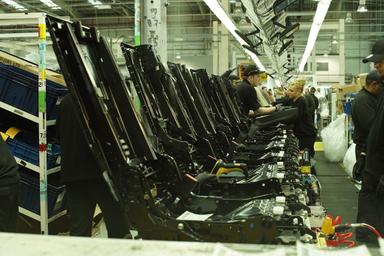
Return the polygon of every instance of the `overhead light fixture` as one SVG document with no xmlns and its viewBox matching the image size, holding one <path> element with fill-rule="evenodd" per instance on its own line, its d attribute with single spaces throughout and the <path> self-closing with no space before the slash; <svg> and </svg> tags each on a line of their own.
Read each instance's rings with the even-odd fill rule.
<svg viewBox="0 0 384 256">
<path fill-rule="evenodd" d="M 332 40 L 332 44 L 338 44 L 338 42 L 335 35 L 334 37 L 333 35 Z"/>
<path fill-rule="evenodd" d="M 328 51 L 325 51 L 323 55 L 324 57 L 328 57 Z"/>
<path fill-rule="evenodd" d="M 245 18 L 247 17 L 243 17 L 239 20 L 238 24 L 240 25 L 244 25 L 248 23 L 247 19 Z"/>
<path fill-rule="evenodd" d="M 232 20 L 228 15 L 223 8 L 218 2 L 217 0 L 204 0 L 205 3 L 215 15 L 227 29 L 235 38 L 240 44 L 241 45 L 248 45 L 248 43 L 243 40 L 235 31 L 237 30 L 236 26 Z M 265 68 L 257 56 L 252 52 L 246 49 L 245 50 L 245 51 L 252 59 L 259 68 L 261 70 L 265 71 Z"/>
<path fill-rule="evenodd" d="M 304 53 L 299 66 L 299 71 L 303 73 L 305 65 L 311 53 L 319 32 L 322 24 L 328 11 L 328 9 L 332 0 L 320 0 L 318 4 L 311 28 Z"/>
<path fill-rule="evenodd" d="M 364 5 L 359 5 L 357 11 L 358 12 L 367 12 L 368 10 L 366 6 Z"/>
<path fill-rule="evenodd" d="M 98 5 L 102 5 L 103 3 L 101 1 L 97 0 L 88 0 L 89 3 L 95 6 Z"/>
<path fill-rule="evenodd" d="M 111 5 L 109 4 L 105 4 L 98 0 L 88 0 L 89 3 L 93 5 L 96 9 L 102 10 L 107 9 L 112 9 Z"/>
<path fill-rule="evenodd" d="M 178 54 L 174 57 L 177 59 L 181 59 L 181 55 L 179 54 Z"/>
<path fill-rule="evenodd" d="M 233 13 L 239 15 L 239 14 L 243 14 L 242 3 L 240 2 L 235 2 L 235 8 L 233 9 Z"/>
<path fill-rule="evenodd" d="M 96 5 L 95 8 L 100 10 L 111 9 L 112 9 L 111 5 L 107 4 L 104 4 L 100 5 Z"/>
<path fill-rule="evenodd" d="M 52 9 L 58 10 L 56 9 L 63 9 L 55 3 L 50 0 L 40 0 L 40 2 L 44 3 L 46 5 Z"/>
<path fill-rule="evenodd" d="M 359 3 L 359 5 L 357 9 L 357 12 L 367 12 L 368 10 L 366 6 L 366 0 L 360 0 Z"/>
<path fill-rule="evenodd" d="M 352 23 L 353 21 L 351 12 L 347 12 L 345 20 L 346 23 Z"/>
<path fill-rule="evenodd" d="M 22 5 L 12 0 L 0 0 L 4 3 L 14 8 L 19 11 L 26 11 L 27 9 Z"/>
</svg>

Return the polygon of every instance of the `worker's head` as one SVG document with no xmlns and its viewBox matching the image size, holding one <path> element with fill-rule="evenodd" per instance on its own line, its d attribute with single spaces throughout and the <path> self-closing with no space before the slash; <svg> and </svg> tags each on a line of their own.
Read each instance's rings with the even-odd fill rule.
<svg viewBox="0 0 384 256">
<path fill-rule="evenodd" d="M 256 86 L 261 83 L 259 82 L 261 81 L 260 74 L 264 73 L 255 65 L 247 65 L 249 66 L 245 67 L 243 75 L 246 80 L 253 86 Z"/>
<path fill-rule="evenodd" d="M 310 87 L 309 92 L 311 94 L 315 94 L 316 92 L 316 88 L 314 87 Z"/>
<path fill-rule="evenodd" d="M 290 99 L 295 101 L 297 99 L 302 95 L 304 87 L 303 88 L 303 83 L 301 81 L 297 80 L 289 85 L 288 89 L 286 94 Z"/>
<path fill-rule="evenodd" d="M 379 95 L 382 90 L 383 87 L 382 82 L 382 76 L 375 70 L 369 72 L 366 78 L 366 82 L 365 86 L 366 90 L 375 95 Z"/>
<path fill-rule="evenodd" d="M 362 63 L 373 62 L 374 64 L 374 66 L 380 75 L 380 76 L 384 77 L 384 39 L 380 39 L 374 44 L 370 55 L 369 55 L 362 60 L 364 62 Z"/>
</svg>

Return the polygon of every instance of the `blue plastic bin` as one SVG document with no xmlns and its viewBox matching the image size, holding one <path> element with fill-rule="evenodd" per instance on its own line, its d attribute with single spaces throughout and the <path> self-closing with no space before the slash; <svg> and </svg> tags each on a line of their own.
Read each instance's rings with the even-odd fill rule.
<svg viewBox="0 0 384 256">
<path fill-rule="evenodd" d="M 16 139 L 14 139 L 8 138 L 6 142 L 14 156 L 15 156 L 25 161 L 35 165 L 39 165 L 39 152 L 38 147 L 35 147 Z M 59 165 L 58 159 L 60 155 L 60 146 L 55 144 L 51 144 L 48 146 L 47 153 L 47 165 L 49 169 Z"/>
<path fill-rule="evenodd" d="M 21 172 L 21 177 L 20 200 L 19 205 L 24 208 L 28 210 L 37 214 L 40 214 L 40 190 L 39 181 L 37 178 Z M 60 212 L 66 208 L 65 185 L 60 186 L 56 186 L 48 184 L 47 188 L 48 200 L 48 216 L 50 217 Z"/>
<path fill-rule="evenodd" d="M 4 102 L 27 112 L 34 115 L 38 115 L 38 76 L 16 67 L 3 64 L 0 64 L 0 100 Z M 47 85 L 46 98 L 46 107 L 47 119 L 50 120 L 55 119 L 57 115 L 56 110 L 56 106 L 57 100 L 68 92 L 65 87 L 49 80 L 47 80 L 46 87 Z"/>
</svg>

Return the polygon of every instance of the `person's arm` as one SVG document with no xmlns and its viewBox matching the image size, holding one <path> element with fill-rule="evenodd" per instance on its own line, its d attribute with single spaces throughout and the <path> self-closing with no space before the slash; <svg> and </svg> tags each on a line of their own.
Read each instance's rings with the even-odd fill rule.
<svg viewBox="0 0 384 256">
<path fill-rule="evenodd" d="M 359 103 L 355 105 L 355 116 L 356 116 L 358 120 L 357 121 L 361 129 L 367 134 L 369 133 L 370 128 L 372 125 L 375 118 L 377 109 L 376 110 L 376 105 L 369 99 L 365 99 L 364 101 L 356 102 Z"/>
<path fill-rule="evenodd" d="M 273 106 L 275 107 L 260 107 L 256 110 L 250 110 L 249 115 L 251 117 L 255 117 L 257 116 L 269 114 L 275 112 L 277 109 L 277 107 Z"/>
<path fill-rule="evenodd" d="M 275 100 L 276 101 L 272 103 L 272 105 L 276 105 L 281 104 L 284 106 L 288 106 L 290 105 L 290 101 L 288 97 L 289 96 L 286 96 L 279 98 Z"/>
</svg>

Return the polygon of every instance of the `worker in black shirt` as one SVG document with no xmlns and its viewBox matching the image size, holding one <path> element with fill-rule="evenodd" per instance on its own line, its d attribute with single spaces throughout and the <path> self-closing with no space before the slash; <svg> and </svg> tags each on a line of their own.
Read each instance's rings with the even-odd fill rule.
<svg viewBox="0 0 384 256">
<path fill-rule="evenodd" d="M 106 227 L 108 231 L 108 237 L 117 238 L 121 238 L 130 232 L 121 207 L 112 194 L 107 184 L 103 178 L 99 167 L 86 141 L 82 126 L 76 111 L 75 105 L 72 98 L 69 94 L 62 99 L 60 104 L 58 120 L 57 121 L 58 135 L 61 147 L 61 156 L 62 180 L 65 184 L 66 188 L 71 236 L 91 236 L 92 224 L 93 216 L 96 208 L 96 204 L 98 204 L 103 214 Z"/>
<path fill-rule="evenodd" d="M 314 102 L 314 121 L 316 125 L 316 127 L 319 127 L 320 118 L 319 105 L 319 100 L 316 96 L 315 94 L 316 92 L 316 88 L 314 87 L 310 87 L 309 92 L 309 94 L 312 98 Z M 315 121 L 315 117 L 316 115 L 316 119 Z"/>
<path fill-rule="evenodd" d="M 380 95 L 378 103 L 376 116 L 370 128 L 367 143 L 367 153 L 361 188 L 359 193 L 357 221 L 366 223 L 373 226 L 382 234 L 384 234 L 384 101 L 383 95 Z M 381 77 L 384 78 L 384 39 L 379 39 L 374 45 L 372 49 L 372 53 L 362 60 L 365 63 L 370 62 L 374 62 L 374 67 Z M 377 241 L 376 237 L 372 237 L 369 232 L 365 234 L 364 230 L 357 230 L 356 239 L 362 241 Z"/>
<path fill-rule="evenodd" d="M 243 76 L 243 81 L 237 86 L 237 90 L 240 102 L 240 108 L 243 114 L 250 117 L 253 117 L 265 114 L 268 114 L 276 111 L 276 107 L 261 107 L 257 99 L 257 95 L 256 91 L 254 87 L 259 85 L 261 80 L 260 76 L 263 72 L 258 69 L 256 65 L 249 65 L 244 69 Z"/>
<path fill-rule="evenodd" d="M 311 113 L 307 102 L 302 94 L 303 92 L 303 85 L 301 81 L 296 81 L 289 86 L 287 93 L 293 107 L 297 107 L 299 113 L 298 118 L 294 124 L 293 130 L 295 135 L 299 141 L 299 149 L 302 150 L 307 149 L 309 154 L 312 159 L 314 155 L 314 145 L 316 138 L 316 129 L 314 125 Z"/>
<path fill-rule="evenodd" d="M 316 88 L 315 87 L 311 87 L 309 90 L 309 94 L 313 99 L 313 100 L 315 103 L 315 109 L 318 109 L 319 107 L 319 99 L 315 96 L 316 90 Z"/>
<path fill-rule="evenodd" d="M 310 116 L 314 123 L 315 118 L 316 106 L 316 104 L 313 98 L 310 94 L 311 93 L 308 93 L 304 95 L 303 96 L 305 100 L 307 105 L 307 109 Z"/>
<path fill-rule="evenodd" d="M 382 88 L 382 78 L 376 70 L 372 70 L 374 71 L 369 72 L 366 78 L 366 83 L 364 87 L 359 92 L 356 96 L 352 103 L 352 120 L 354 124 L 355 130 L 354 128 L 353 140 L 356 145 L 355 155 L 356 153 L 356 159 L 360 156 L 361 152 L 366 153 L 367 140 L 370 128 L 372 125 L 376 114 L 378 101 L 378 97 L 381 92 Z"/>
<path fill-rule="evenodd" d="M 2 137 L 0 135 L 0 232 L 16 232 L 16 226 L 18 214 L 18 201 L 20 182 L 20 178 L 18 170 L 18 166 L 14 158 L 8 148 Z"/>
</svg>

